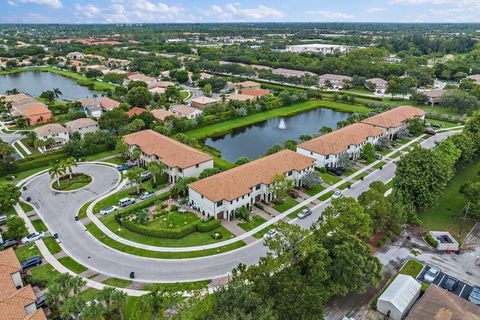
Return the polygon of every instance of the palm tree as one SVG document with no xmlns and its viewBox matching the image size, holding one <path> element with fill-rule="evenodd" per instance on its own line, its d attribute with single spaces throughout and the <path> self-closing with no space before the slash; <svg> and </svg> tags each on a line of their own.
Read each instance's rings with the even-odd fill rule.
<svg viewBox="0 0 480 320">
<path fill-rule="evenodd" d="M 60 186 L 59 180 L 60 178 L 64 173 L 63 169 L 59 163 L 54 163 L 48 172 L 50 174 L 50 178 L 56 180 L 57 186 Z"/>
<path fill-rule="evenodd" d="M 58 88 L 54 88 L 53 91 L 55 98 L 57 99 L 62 95 L 63 95 L 62 91 Z"/>
<path fill-rule="evenodd" d="M 122 306 L 126 299 L 126 294 L 123 292 L 112 287 L 105 287 L 98 293 L 99 300 L 105 304 L 107 313 L 109 318 L 114 318 L 110 316 L 112 312 L 113 314 L 113 309 L 116 308 L 118 313 L 119 319 L 122 320 L 124 318 Z"/>
<path fill-rule="evenodd" d="M 137 194 L 140 194 L 141 176 L 144 171 L 145 170 L 143 170 L 139 168 L 133 168 L 127 172 L 127 177 L 131 182 L 135 182 L 137 190 Z"/>
<path fill-rule="evenodd" d="M 8 95 L 12 95 L 19 94 L 19 90 L 16 88 L 12 88 L 14 89 L 10 89 L 5 92 L 7 96 Z"/>
<path fill-rule="evenodd" d="M 138 147 L 137 147 L 132 151 L 131 158 L 132 160 L 136 160 L 137 162 L 137 166 L 139 169 L 140 165 L 140 161 L 139 160 L 142 153 L 142 150 Z"/>
<path fill-rule="evenodd" d="M 67 173 L 69 173 L 70 180 L 72 178 L 73 168 L 78 166 L 77 162 L 73 157 L 69 157 L 63 160 L 62 160 L 60 164 L 63 170 Z"/>
<path fill-rule="evenodd" d="M 44 140 L 38 139 L 34 141 L 34 147 L 38 149 L 43 149 L 45 146 L 46 145 Z"/>
<path fill-rule="evenodd" d="M 147 167 L 148 171 L 152 174 L 154 184 L 156 185 L 157 183 L 156 179 L 157 175 L 161 174 L 166 168 L 166 167 L 163 163 L 154 160 L 154 161 L 149 162 Z"/>
</svg>

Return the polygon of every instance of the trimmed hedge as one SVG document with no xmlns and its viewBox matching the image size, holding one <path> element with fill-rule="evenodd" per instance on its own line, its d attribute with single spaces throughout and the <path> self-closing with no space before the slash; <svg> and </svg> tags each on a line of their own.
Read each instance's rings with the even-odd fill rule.
<svg viewBox="0 0 480 320">
<path fill-rule="evenodd" d="M 149 207 L 153 205 L 157 202 L 166 200 L 170 196 L 170 192 L 165 193 L 143 201 L 139 203 L 134 204 L 130 206 L 125 209 L 121 209 L 118 213 L 115 214 L 115 219 L 117 220 L 127 216 L 131 214 L 135 211 L 141 210 Z"/>
<path fill-rule="evenodd" d="M 372 96 L 365 94 L 363 94 L 351 92 L 341 91 L 343 92 L 339 93 L 345 95 L 358 98 L 362 98 L 372 100 L 379 101 L 383 101 L 383 99 L 382 97 Z"/>
<path fill-rule="evenodd" d="M 209 232 L 219 227 L 221 223 L 222 222 L 218 219 L 212 219 L 214 220 L 205 221 L 201 221 L 197 222 L 197 229 L 196 231 L 204 233 L 205 232 Z"/>
<path fill-rule="evenodd" d="M 120 219 L 119 221 L 120 225 L 130 230 L 130 231 L 149 236 L 164 238 L 173 239 L 179 239 L 185 237 L 185 236 L 194 232 L 197 230 L 197 223 L 192 223 L 172 230 L 168 229 L 155 228 L 155 229 L 126 220 Z"/>
</svg>

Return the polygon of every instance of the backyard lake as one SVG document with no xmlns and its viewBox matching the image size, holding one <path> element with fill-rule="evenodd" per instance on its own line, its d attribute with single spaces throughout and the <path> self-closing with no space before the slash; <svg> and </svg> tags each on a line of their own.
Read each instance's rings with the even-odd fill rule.
<svg viewBox="0 0 480 320">
<path fill-rule="evenodd" d="M 223 159 L 233 162 L 240 157 L 246 157 L 250 159 L 254 159 L 262 155 L 272 146 L 277 143 L 282 144 L 288 139 L 294 139 L 298 141 L 299 136 L 303 134 L 318 134 L 319 129 L 323 126 L 328 126 L 335 130 L 337 121 L 344 120 L 348 117 L 349 113 L 335 111 L 328 109 L 321 108 L 306 112 L 289 117 L 277 117 L 251 125 L 233 130 L 231 133 L 219 137 L 209 138 L 205 141 L 205 144 L 219 150 Z"/>
<path fill-rule="evenodd" d="M 87 97 L 92 98 L 95 94 L 99 96 L 102 94 L 87 87 L 78 85 L 76 81 L 60 75 L 48 72 L 32 71 L 27 71 L 25 72 L 16 73 L 4 75 L 0 75 L 0 94 L 6 93 L 5 91 L 16 88 L 18 91 L 30 94 L 31 95 L 37 97 L 43 92 L 47 90 L 52 90 L 55 88 L 59 88 L 63 94 L 59 99 L 63 101 L 72 101 Z"/>
</svg>

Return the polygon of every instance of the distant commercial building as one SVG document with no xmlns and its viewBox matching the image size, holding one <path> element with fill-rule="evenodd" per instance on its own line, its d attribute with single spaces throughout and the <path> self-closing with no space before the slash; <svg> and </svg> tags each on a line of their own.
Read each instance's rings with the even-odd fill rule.
<svg viewBox="0 0 480 320">
<path fill-rule="evenodd" d="M 328 54 L 333 54 L 339 52 L 347 52 L 355 48 L 350 46 L 345 45 L 325 44 L 301 44 L 299 45 L 290 45 L 286 46 L 286 52 L 299 53 L 320 53 L 325 55 Z"/>
</svg>

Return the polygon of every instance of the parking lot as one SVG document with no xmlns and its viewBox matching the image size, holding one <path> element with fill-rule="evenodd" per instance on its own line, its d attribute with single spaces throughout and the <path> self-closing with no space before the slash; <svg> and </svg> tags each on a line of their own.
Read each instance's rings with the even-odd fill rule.
<svg viewBox="0 0 480 320">
<path fill-rule="evenodd" d="M 452 278 L 458 281 L 457 285 L 453 291 L 454 294 L 468 300 L 468 298 L 473 289 L 473 286 L 465 282 L 450 276 Z M 443 288 L 445 283 L 449 277 L 449 275 L 439 270 L 440 271 L 433 282 L 433 284 L 435 284 Z M 427 265 L 422 271 L 417 278 L 420 282 L 424 280 L 425 273 L 432 267 Z"/>
</svg>

